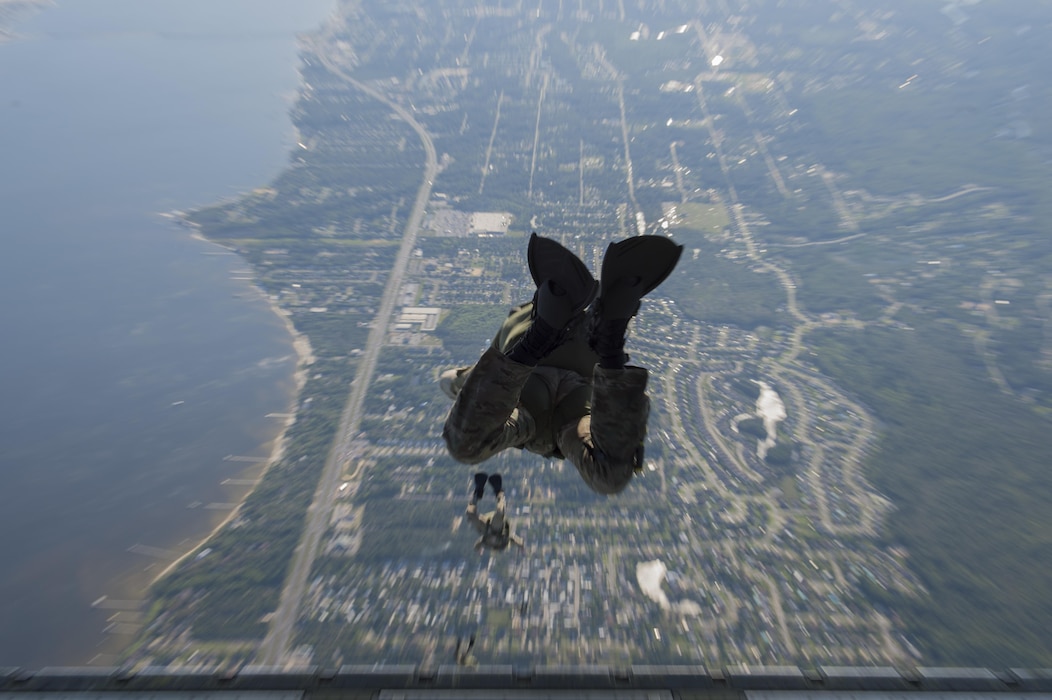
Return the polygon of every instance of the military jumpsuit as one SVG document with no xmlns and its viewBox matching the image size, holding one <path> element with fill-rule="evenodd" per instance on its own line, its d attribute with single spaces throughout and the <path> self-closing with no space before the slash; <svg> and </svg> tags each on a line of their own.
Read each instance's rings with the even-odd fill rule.
<svg viewBox="0 0 1052 700">
<path fill-rule="evenodd" d="M 646 390 L 648 371 L 631 365 L 619 370 L 598 367 L 598 356 L 589 348 L 584 314 L 580 315 L 567 329 L 568 339 L 535 367 L 516 362 L 504 355 L 529 328 L 533 305 L 531 301 L 512 310 L 491 345 L 474 366 L 457 369 L 449 394 L 456 396 L 442 433 L 450 453 L 457 461 L 476 465 L 508 447 L 522 448 L 548 458 L 570 459 L 589 488 L 600 494 L 616 494 L 625 488 L 635 472 L 641 469 L 649 406 Z"/>
<path fill-rule="evenodd" d="M 510 523 L 506 516 L 506 498 L 502 490 L 497 496 L 497 507 L 495 511 L 479 515 L 477 505 L 477 499 L 473 494 L 466 510 L 466 517 L 480 534 L 480 538 L 475 544 L 475 548 L 480 550 L 484 547 L 500 550 L 506 549 L 511 543 L 523 548 L 525 541 L 512 533 Z"/>
</svg>

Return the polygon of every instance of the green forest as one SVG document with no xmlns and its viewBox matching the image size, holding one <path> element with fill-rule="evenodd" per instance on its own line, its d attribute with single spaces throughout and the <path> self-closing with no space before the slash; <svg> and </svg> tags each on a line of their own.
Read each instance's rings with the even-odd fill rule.
<svg viewBox="0 0 1052 700">
<path fill-rule="evenodd" d="M 1052 619 L 1052 602 L 1046 594 L 1047 562 L 1052 560 L 1052 478 L 1048 465 L 1047 422 L 1023 405 L 996 393 L 970 346 L 945 325 L 911 318 L 913 330 L 874 328 L 848 333 L 820 332 L 811 336 L 818 366 L 870 407 L 882 422 L 878 451 L 869 458 L 865 476 L 897 505 L 887 521 L 887 543 L 907 546 L 912 566 L 935 597 L 893 600 L 892 607 L 936 664 L 1036 665 L 1046 661 L 1042 639 L 1031 634 L 1031 619 Z"/>
</svg>

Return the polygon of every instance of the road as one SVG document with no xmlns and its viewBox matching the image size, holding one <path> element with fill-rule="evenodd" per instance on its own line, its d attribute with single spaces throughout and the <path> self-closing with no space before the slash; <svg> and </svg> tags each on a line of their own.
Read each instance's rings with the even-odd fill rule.
<svg viewBox="0 0 1052 700">
<path fill-rule="evenodd" d="M 325 56 L 317 56 L 324 65 L 356 88 L 388 106 L 417 133 L 426 151 L 425 172 L 405 228 L 400 248 L 385 287 L 384 294 L 344 408 L 336 438 L 328 456 L 311 505 L 308 509 L 306 527 L 293 559 L 280 599 L 279 605 L 271 620 L 270 627 L 257 656 L 258 663 L 265 665 L 280 665 L 287 655 L 309 575 L 329 520 L 347 455 L 354 452 L 354 443 L 362 418 L 365 398 L 373 377 L 403 280 L 438 170 L 437 155 L 430 135 L 413 117 L 409 111 L 380 92 L 356 80 Z"/>
</svg>

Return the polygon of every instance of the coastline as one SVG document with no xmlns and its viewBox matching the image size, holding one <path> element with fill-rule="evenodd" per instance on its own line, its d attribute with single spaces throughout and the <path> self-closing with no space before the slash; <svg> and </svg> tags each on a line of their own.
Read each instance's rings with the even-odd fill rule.
<svg viewBox="0 0 1052 700">
<path fill-rule="evenodd" d="M 256 484 L 245 492 L 235 507 L 200 539 L 153 577 L 145 588 L 144 593 L 173 571 L 189 557 L 202 549 L 206 543 L 239 515 L 242 506 L 255 490 L 272 466 L 278 463 L 284 455 L 289 430 L 296 422 L 303 389 L 307 380 L 309 369 L 316 359 L 307 336 L 297 331 L 288 313 L 254 281 L 250 286 L 257 292 L 268 307 L 281 321 L 289 335 L 297 358 L 297 365 L 292 377 L 295 386 L 285 420 L 280 431 L 273 439 L 262 444 L 271 444 L 270 453 L 255 478 Z M 190 229 L 191 238 L 216 246 L 237 256 L 235 249 L 207 238 L 200 231 L 200 227 L 186 220 L 182 212 L 173 212 L 163 215 Z M 242 263 L 251 268 L 248 262 L 241 258 Z"/>
<path fill-rule="evenodd" d="M 115 662 L 146 612 L 158 579 L 191 563 L 186 559 L 243 517 L 259 480 L 276 476 L 269 466 L 287 458 L 309 409 L 292 416 L 315 354 L 276 305 L 266 300 L 290 333 L 292 346 L 250 289 L 271 288 L 265 270 L 228 258 L 224 245 L 158 220 L 158 212 L 210 205 L 280 173 L 287 163 L 291 127 L 289 99 L 303 84 L 297 70 L 300 33 L 312 31 L 332 9 L 332 1 L 260 6 L 236 0 L 217 11 L 206 4 L 99 2 L 63 3 L 52 0 L 0 0 L 0 51 L 9 70 L 3 71 L 9 169 L 3 200 L 11 224 L 12 252 L 4 257 L 4 292 L 36 291 L 2 317 L 13 341 L 6 344 L 4 384 L 20 397 L 4 416 L 3 467 L 11 470 L 2 529 L 20 534 L 3 542 L 0 657 L 22 668 Z"/>
<path fill-rule="evenodd" d="M 127 577 L 115 592 L 117 596 L 103 595 L 92 607 L 109 598 L 130 603 L 141 603 L 150 599 L 152 589 L 162 580 L 207 546 L 208 542 L 238 517 L 243 506 L 266 476 L 272 466 L 278 464 L 285 454 L 289 431 L 297 420 L 303 392 L 310 370 L 316 359 L 307 336 L 297 331 L 287 310 L 281 307 L 257 282 L 254 268 L 231 247 L 210 239 L 202 234 L 199 226 L 186 220 L 184 212 L 161 213 L 161 216 L 187 229 L 191 239 L 222 249 L 224 254 L 236 255 L 241 264 L 253 270 L 252 281 L 247 284 L 280 320 L 291 340 L 296 359 L 296 366 L 291 376 L 293 386 L 280 430 L 258 444 L 266 454 L 265 461 L 250 466 L 237 478 L 251 479 L 254 483 L 235 500 L 231 498 L 232 507 L 218 521 L 210 518 L 201 523 L 201 534 L 183 539 L 180 545 L 165 545 L 166 550 L 178 556 L 171 560 L 158 572 L 142 578 Z M 132 647 L 139 633 L 110 632 L 109 638 L 95 646 L 95 655 L 78 663 L 88 666 L 109 666 L 117 664 Z"/>
</svg>

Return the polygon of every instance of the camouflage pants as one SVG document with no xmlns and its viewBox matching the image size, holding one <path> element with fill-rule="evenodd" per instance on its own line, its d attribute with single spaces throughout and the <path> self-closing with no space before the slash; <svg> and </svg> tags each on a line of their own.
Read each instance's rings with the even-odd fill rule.
<svg viewBox="0 0 1052 700">
<path fill-rule="evenodd" d="M 443 435 L 452 458 L 467 464 L 479 464 L 505 448 L 520 447 L 547 456 L 557 453 L 549 444 L 554 440 L 557 452 L 574 464 L 586 484 L 597 493 L 613 494 L 623 490 L 641 464 L 641 452 L 649 409 L 649 401 L 645 392 L 648 376 L 646 369 L 636 367 L 613 370 L 596 366 L 592 375 L 590 413 L 569 417 L 562 425 L 554 426 L 554 438 L 549 437 L 537 429 L 538 420 L 518 401 L 522 388 L 534 371 L 545 373 L 551 392 L 550 413 L 560 415 L 559 400 L 586 380 L 575 372 L 549 367 L 535 368 L 512 361 L 497 349 L 489 348 L 472 369 L 458 377 L 459 391 L 444 426 Z"/>
<path fill-rule="evenodd" d="M 477 531 L 484 537 L 490 533 L 499 535 L 503 531 L 506 517 L 506 497 L 502 491 L 497 497 L 497 505 L 495 511 L 482 514 L 478 514 L 477 499 L 473 494 L 465 513 L 468 520 Z"/>
</svg>

